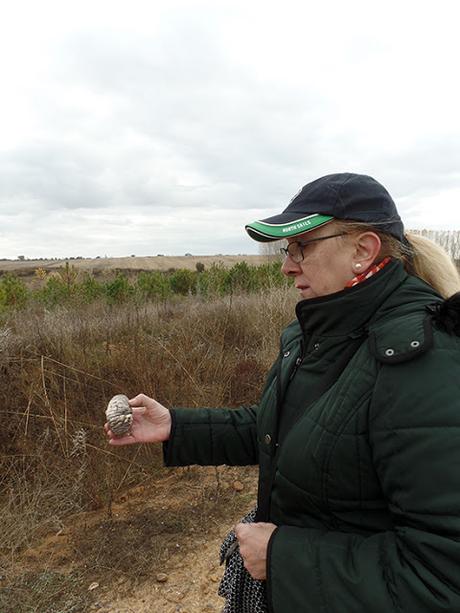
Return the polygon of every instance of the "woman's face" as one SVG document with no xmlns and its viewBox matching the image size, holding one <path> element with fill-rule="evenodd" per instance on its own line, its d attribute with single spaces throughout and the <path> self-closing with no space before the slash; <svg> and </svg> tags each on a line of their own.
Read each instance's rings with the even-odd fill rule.
<svg viewBox="0 0 460 613">
<path fill-rule="evenodd" d="M 345 235 L 311 243 L 303 247 L 304 260 L 296 264 L 290 256 L 286 257 L 281 269 L 285 275 L 294 277 L 295 286 L 299 291 L 302 300 L 327 295 L 343 290 L 347 282 L 355 276 L 353 265 L 354 258 L 356 254 L 356 246 L 352 236 Z M 308 240 L 337 233 L 337 228 L 333 222 L 318 229 L 288 239 L 288 243 Z"/>
</svg>

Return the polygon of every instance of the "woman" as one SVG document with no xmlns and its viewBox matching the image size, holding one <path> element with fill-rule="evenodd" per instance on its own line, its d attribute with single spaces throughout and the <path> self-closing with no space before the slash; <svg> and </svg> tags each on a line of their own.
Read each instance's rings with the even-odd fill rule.
<svg viewBox="0 0 460 613">
<path fill-rule="evenodd" d="M 211 464 L 260 464 L 256 521 L 238 524 L 235 529 L 239 550 L 228 556 L 238 556 L 253 579 L 254 592 L 265 586 L 264 601 L 252 609 L 279 613 L 460 612 L 460 339 L 459 309 L 457 299 L 442 300 L 460 289 L 458 274 L 446 254 L 426 241 L 412 236 L 408 239 L 393 201 L 384 187 L 368 176 L 345 173 L 325 176 L 303 187 L 282 214 L 246 225 L 250 237 L 260 241 L 288 239 L 282 271 L 292 277 L 301 299 L 296 308 L 297 319 L 282 333 L 279 357 L 269 373 L 259 406 L 236 409 L 168 409 L 141 394 L 131 401 L 135 414 L 132 435 L 116 440 L 108 433 L 111 444 L 163 441 L 166 465 Z"/>
</svg>

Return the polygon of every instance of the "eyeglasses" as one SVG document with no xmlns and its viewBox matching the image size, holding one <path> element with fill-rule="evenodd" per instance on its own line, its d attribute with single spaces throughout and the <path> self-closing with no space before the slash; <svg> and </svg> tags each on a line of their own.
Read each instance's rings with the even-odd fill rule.
<svg viewBox="0 0 460 613">
<path fill-rule="evenodd" d="M 294 263 L 299 263 L 304 260 L 304 255 L 303 251 L 304 247 L 311 243 L 336 237 L 346 234 L 345 232 L 335 234 L 316 238 L 304 241 L 297 241 L 289 243 L 285 249 L 284 247 L 280 248 L 280 252 L 285 255 L 285 257 L 289 256 Z"/>
</svg>

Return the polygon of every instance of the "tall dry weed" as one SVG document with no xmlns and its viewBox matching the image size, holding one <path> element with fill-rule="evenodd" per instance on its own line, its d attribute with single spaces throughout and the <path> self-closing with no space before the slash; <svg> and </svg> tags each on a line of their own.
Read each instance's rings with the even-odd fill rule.
<svg viewBox="0 0 460 613">
<path fill-rule="evenodd" d="M 209 302 L 202 298 L 188 298 L 157 304 L 111 306 L 99 303 L 73 308 L 59 308 L 49 312 L 35 308 L 11 314 L 0 336 L 0 403 L 3 427 L 1 433 L 0 519 L 3 528 L 0 543 L 0 551 L 10 558 L 48 529 L 57 527 L 65 516 L 81 510 L 106 506 L 109 514 L 112 497 L 121 489 L 154 478 L 161 466 L 161 448 L 149 445 L 114 449 L 108 447 L 102 429 L 107 401 L 116 393 L 124 393 L 131 397 L 142 391 L 168 406 L 236 406 L 257 401 L 267 371 L 277 352 L 280 329 L 293 317 L 295 297 L 292 291 L 269 289 L 259 295 L 229 295 Z"/>
</svg>

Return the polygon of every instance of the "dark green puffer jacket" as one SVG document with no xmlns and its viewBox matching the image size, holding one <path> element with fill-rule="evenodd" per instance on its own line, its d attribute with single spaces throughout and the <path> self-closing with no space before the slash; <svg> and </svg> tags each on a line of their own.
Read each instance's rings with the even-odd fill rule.
<svg viewBox="0 0 460 613">
<path fill-rule="evenodd" d="M 442 299 L 421 280 L 407 275 L 399 263 L 393 262 L 368 281 L 333 295 L 300 302 L 297 306 L 298 319 L 283 332 L 280 356 L 270 372 L 259 406 L 236 409 L 174 409 L 172 438 L 164 447 L 166 465 L 209 464 L 260 464 L 259 499 L 261 519 L 278 525 L 269 543 L 267 566 L 267 591 L 271 613 L 409 613 L 460 612 L 460 339 L 435 326 L 426 307 Z"/>
</svg>

